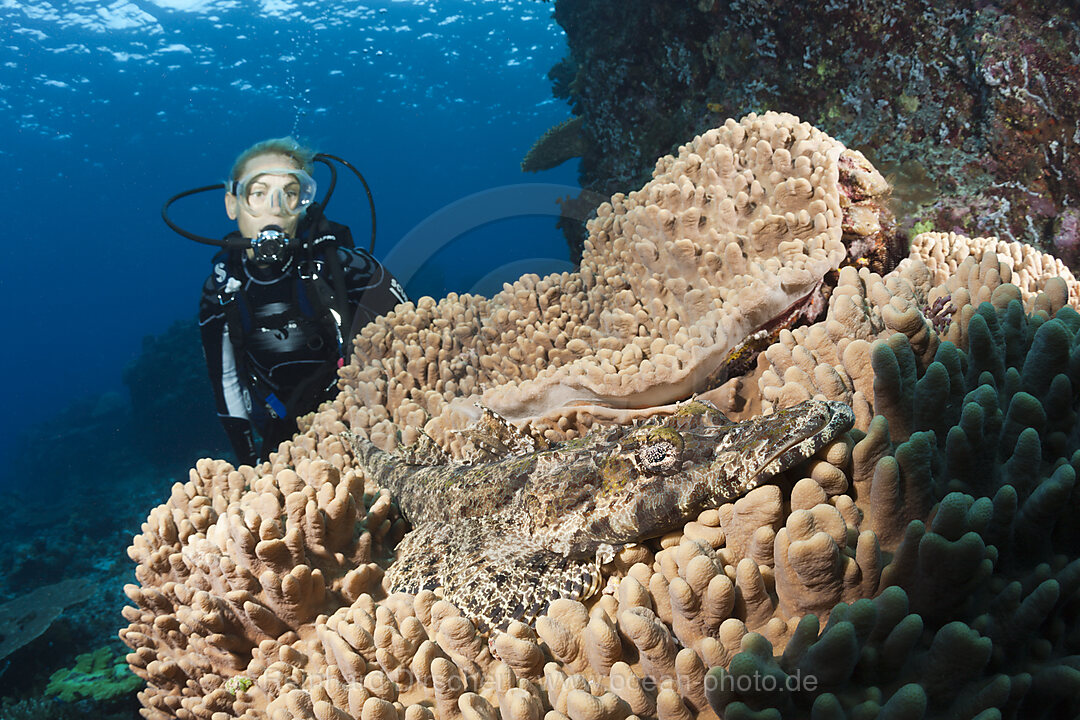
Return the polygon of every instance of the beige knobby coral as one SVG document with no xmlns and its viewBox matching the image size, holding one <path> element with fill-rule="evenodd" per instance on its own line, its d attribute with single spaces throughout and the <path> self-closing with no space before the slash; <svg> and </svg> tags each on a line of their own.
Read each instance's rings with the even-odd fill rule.
<svg viewBox="0 0 1080 720">
<path fill-rule="evenodd" d="M 234 469 L 222 462 L 201 461 L 188 482 L 152 514 L 131 550 L 141 585 L 126 589 L 137 606 L 124 611 L 131 624 L 121 635 L 134 649 L 128 661 L 151 684 L 141 696 L 147 718 L 413 718 L 569 718 L 573 720 L 636 717 L 677 718 L 710 715 L 701 684 L 708 667 L 728 664 L 750 632 L 763 634 L 780 652 L 806 612 L 825 618 L 835 602 L 873 596 L 888 582 L 881 552 L 900 543 L 909 520 L 925 516 L 928 509 L 892 467 L 888 421 L 880 416 L 857 443 L 845 436 L 803 467 L 807 476 L 760 487 L 735 502 L 705 512 L 695 521 L 654 543 L 624 548 L 607 567 L 608 590 L 589 604 L 558 600 L 533 628 L 518 624 L 489 644 L 455 608 L 431 593 L 384 597 L 378 581 L 402 528 L 386 495 L 360 482 L 339 439 L 304 436 L 284 445 L 268 467 Z M 849 326 L 855 316 L 882 335 L 893 331 L 884 320 L 897 297 L 911 301 L 939 291 L 928 282 L 932 270 L 912 260 L 884 280 L 849 269 L 823 323 Z M 949 283 L 978 297 L 1004 266 L 970 258 Z M 766 352 L 768 358 L 807 358 L 823 349 L 779 342 Z M 1031 303 L 1052 309 L 1072 281 L 1052 280 Z M 929 348 L 939 341 L 930 321 L 920 314 L 909 336 Z M 238 675 L 255 681 L 249 689 L 231 695 L 225 681 Z M 818 336 L 814 327 L 784 335 L 787 340 Z M 999 283 L 989 297 L 1021 291 Z M 962 334 L 962 311 L 948 332 Z M 820 376 L 811 369 L 791 375 L 801 379 Z"/>
<path fill-rule="evenodd" d="M 875 404 L 875 378 L 870 358 L 871 344 L 899 332 L 908 339 L 922 369 L 931 362 L 941 340 L 948 340 L 962 348 L 967 348 L 967 326 L 979 303 L 988 302 L 1003 308 L 1014 298 L 1022 301 L 1027 312 L 1042 309 L 1052 314 L 1066 304 L 1080 309 L 1080 285 L 1061 261 L 1017 242 L 1005 243 L 992 238 L 968 238 L 955 234 L 925 233 L 914 238 L 911 255 L 884 279 L 866 269 L 843 268 L 832 296 L 828 316 L 821 322 L 781 333 L 779 341 L 761 355 L 756 373 L 764 410 L 791 406 L 815 396 L 845 402 L 855 409 L 857 429 L 868 431 L 874 414 L 893 420 L 892 435 L 897 438 L 906 435 L 893 408 Z"/>
<path fill-rule="evenodd" d="M 457 440 L 445 431 L 462 427 L 475 417 L 476 400 L 514 421 L 526 421 L 555 439 L 575 435 L 596 418 L 626 420 L 627 410 L 671 403 L 717 383 L 745 340 L 769 322 L 790 322 L 801 304 L 812 301 L 823 278 L 846 258 L 845 246 L 861 245 L 882 233 L 882 202 L 889 186 L 863 156 L 793 116 L 769 112 L 711 130 L 658 162 L 651 182 L 637 192 L 615 195 L 591 223 L 579 272 L 537 278 L 528 274 L 490 299 L 454 293 L 437 303 L 424 297 L 367 326 L 356 341 L 356 359 L 345 371 L 337 415 L 353 428 L 368 430 L 374 442 L 388 449 L 400 430 L 409 444 L 419 427 L 453 450 Z"/>
<path fill-rule="evenodd" d="M 733 506 L 706 512 L 683 532 L 666 537 L 658 553 L 641 546 L 626 548 L 607 568 L 613 586 L 589 606 L 558 600 L 533 628 L 517 623 L 489 643 L 457 609 L 431 592 L 383 596 L 379 566 L 401 532 L 385 495 L 364 486 L 342 457 L 340 444 L 329 440 L 302 454 L 289 447 L 260 472 L 202 460 L 187 483 L 175 487 L 170 501 L 154 510 L 131 549 L 140 584 L 125 588 L 135 606 L 124 609 L 130 624 L 120 635 L 133 649 L 128 662 L 150 685 L 140 696 L 146 718 L 404 718 L 434 715 L 443 718 L 543 717 L 550 710 L 576 720 L 638 716 L 673 718 L 708 713 L 701 682 L 709 666 L 728 661 L 749 629 L 763 630 L 779 643 L 789 633 L 788 623 L 773 616 L 770 570 L 723 547 L 724 528 L 737 535 L 740 518 L 764 517 L 755 505 L 775 506 L 776 488 L 762 488 Z M 842 441 L 827 449 L 819 463 L 850 455 Z M 255 681 L 246 691 L 226 684 L 234 676 Z M 824 501 L 813 512 L 830 512 L 833 507 Z M 355 537 L 345 529 L 355 523 L 362 532 Z"/>
<path fill-rule="evenodd" d="M 1012 246 L 923 239 L 927 260 L 910 260 L 886 277 L 844 268 L 824 321 L 786 333 L 762 356 L 755 379 L 767 408 L 817 394 L 853 403 L 863 434 L 837 439 L 791 477 L 777 479 L 655 541 L 622 549 L 604 568 L 606 590 L 587 604 L 557 600 L 533 627 L 515 624 L 492 640 L 479 635 L 470 621 L 435 593 L 385 595 L 380 579 L 405 528 L 388 495 L 359 475 L 337 433 L 352 426 L 392 443 L 397 427 L 437 429 L 450 400 L 508 384 L 503 401 L 538 413 L 545 387 L 557 401 L 629 402 L 642 381 L 651 401 L 685 389 L 715 336 L 688 329 L 708 317 L 726 332 L 741 325 L 721 312 L 730 292 L 689 287 L 700 276 L 720 278 L 728 265 L 693 267 L 691 248 L 671 228 L 702 211 L 659 209 L 619 197 L 592 229 L 610 233 L 611 262 L 640 262 L 636 276 L 671 304 L 641 307 L 650 317 L 635 315 L 630 280 L 600 269 L 538 281 L 526 278 L 494 299 L 458 298 L 441 305 L 424 300 L 369 328 L 358 343 L 368 364 L 350 366 L 342 395 L 314 418 L 308 429 L 255 469 L 204 459 L 147 520 L 128 553 L 138 564 L 122 637 L 132 649 L 128 663 L 150 684 L 140 696 L 144 718 L 376 720 L 479 719 L 621 720 L 628 717 L 680 720 L 712 716 L 701 684 L 709 667 L 728 664 L 754 631 L 782 650 L 806 612 L 825 618 L 836 602 L 874 596 L 889 580 L 882 552 L 901 542 L 908 520 L 926 516 L 927 507 L 891 466 L 890 422 L 903 422 L 903 412 L 876 404 L 869 343 L 901 331 L 924 363 L 940 342 L 938 328 L 962 342 L 973 297 L 999 302 L 1026 292 L 1030 305 L 1051 310 L 1078 297 L 1073 279 L 1046 279 L 1051 263 Z M 831 264 L 832 226 L 826 223 L 820 243 L 787 269 L 766 259 L 740 276 L 761 298 L 814 284 L 815 263 Z M 786 215 L 783 224 L 746 221 L 750 238 L 772 238 L 774 253 L 795 247 Z M 748 126 L 824 138 L 777 115 L 724 126 L 734 138 Z M 717 171 L 698 164 L 688 146 L 679 158 L 660 161 L 657 177 Z M 693 183 L 671 182 L 655 195 L 658 203 L 699 197 Z M 653 332 L 658 364 L 628 349 Z M 597 353 L 575 340 L 610 331 L 622 349 L 597 341 Z M 669 349 L 670 340 L 701 339 L 686 359 Z M 588 367 L 610 372 L 627 362 L 617 381 L 594 383 Z M 671 276 L 688 284 L 669 287 L 643 273 L 678 270 Z M 722 159 L 736 154 L 718 139 L 710 145 Z M 760 137 L 744 151 L 757 159 L 765 155 Z M 1014 277 L 1031 279 L 1025 290 L 1001 283 Z M 549 430 L 570 434 L 577 426 L 555 424 Z M 676 290 L 701 302 L 677 303 Z M 740 195 L 726 196 L 738 213 Z"/>
</svg>

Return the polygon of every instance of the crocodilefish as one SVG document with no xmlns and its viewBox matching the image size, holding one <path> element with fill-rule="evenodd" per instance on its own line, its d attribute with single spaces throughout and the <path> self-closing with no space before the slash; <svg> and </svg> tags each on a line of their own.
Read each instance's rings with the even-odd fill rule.
<svg viewBox="0 0 1080 720">
<path fill-rule="evenodd" d="M 854 424 L 852 409 L 842 403 L 814 400 L 741 422 L 734 422 L 709 403 L 696 398 L 679 404 L 671 415 L 653 417 L 639 424 L 598 427 L 580 438 L 551 444 L 486 410 L 478 426 L 466 432 L 478 450 L 472 462 L 450 462 L 430 441 L 424 452 L 386 453 L 361 436 L 347 434 L 358 463 L 378 485 L 389 490 L 413 528 L 398 545 L 396 558 L 384 580 L 389 592 L 436 590 L 460 608 L 483 632 L 504 628 L 513 620 L 531 623 L 557 598 L 585 599 L 600 590 L 600 565 L 612 559 L 617 549 L 678 528 L 707 508 L 731 501 L 805 460 Z"/>
</svg>

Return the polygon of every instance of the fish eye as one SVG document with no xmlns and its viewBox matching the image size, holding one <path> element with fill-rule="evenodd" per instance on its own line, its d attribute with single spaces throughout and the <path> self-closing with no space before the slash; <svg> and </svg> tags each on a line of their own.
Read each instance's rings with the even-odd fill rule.
<svg viewBox="0 0 1080 720">
<path fill-rule="evenodd" d="M 681 454 L 680 449 L 668 441 L 662 440 L 642 445 L 636 452 L 636 456 L 639 466 L 643 471 L 653 474 L 669 474 L 678 468 Z"/>
<path fill-rule="evenodd" d="M 662 426 L 645 428 L 629 438 L 626 448 L 632 450 L 635 463 L 641 471 L 651 474 L 670 474 L 680 467 L 684 441 L 680 433 L 672 428 Z"/>
</svg>

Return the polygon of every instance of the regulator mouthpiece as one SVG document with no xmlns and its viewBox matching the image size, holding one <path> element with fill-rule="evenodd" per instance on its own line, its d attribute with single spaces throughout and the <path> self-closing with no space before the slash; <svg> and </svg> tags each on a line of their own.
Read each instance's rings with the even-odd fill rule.
<svg viewBox="0 0 1080 720">
<path fill-rule="evenodd" d="M 261 230 L 256 237 L 251 239 L 251 248 L 254 253 L 254 260 L 263 263 L 278 263 L 283 262 L 290 248 L 290 239 L 279 225 L 268 225 Z"/>
</svg>

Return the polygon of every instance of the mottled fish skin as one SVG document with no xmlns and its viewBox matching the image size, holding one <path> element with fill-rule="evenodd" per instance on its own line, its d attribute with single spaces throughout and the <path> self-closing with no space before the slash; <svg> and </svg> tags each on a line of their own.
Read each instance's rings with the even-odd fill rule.
<svg viewBox="0 0 1080 720">
<path fill-rule="evenodd" d="M 554 597 L 585 597 L 594 590 L 599 573 L 590 573 L 587 567 L 613 548 L 647 539 L 679 527 L 705 509 L 733 500 L 808 458 L 854 424 L 853 412 L 843 403 L 815 400 L 736 424 L 707 402 L 692 400 L 678 406 L 672 415 L 653 418 L 639 425 L 602 427 L 578 439 L 477 464 L 410 465 L 358 436 L 349 436 L 359 465 L 396 498 L 405 517 L 422 537 L 405 537 L 397 560 L 386 575 L 390 591 L 411 591 L 438 586 L 490 626 L 504 625 L 511 617 L 531 619 Z M 506 582 L 536 582 L 550 587 L 525 607 L 496 607 L 465 587 L 470 581 L 491 587 L 498 585 L 485 575 L 504 575 L 507 569 L 498 565 L 511 561 L 523 564 Z M 556 583 L 544 576 L 557 568 L 561 575 Z M 462 564 L 474 566 L 463 579 Z"/>
</svg>

